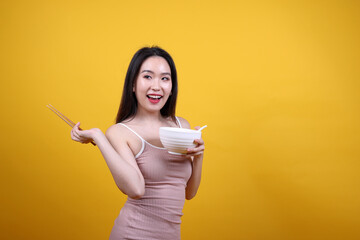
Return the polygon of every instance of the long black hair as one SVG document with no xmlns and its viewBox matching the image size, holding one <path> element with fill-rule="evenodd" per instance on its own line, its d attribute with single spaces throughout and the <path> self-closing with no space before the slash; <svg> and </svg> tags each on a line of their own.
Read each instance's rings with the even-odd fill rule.
<svg viewBox="0 0 360 240">
<path fill-rule="evenodd" d="M 145 47 L 138 50 L 133 57 L 129 65 L 125 79 L 122 97 L 116 119 L 116 123 L 118 123 L 127 120 L 131 120 L 135 115 L 137 111 L 138 104 L 133 88 L 142 64 L 147 58 L 154 56 L 159 56 L 165 59 L 170 66 L 171 74 L 172 87 L 171 94 L 163 108 L 159 111 L 163 117 L 171 117 L 174 122 L 175 120 L 175 112 L 177 96 L 178 88 L 177 78 L 177 74 L 175 64 L 172 58 L 169 53 L 157 46 L 152 47 Z"/>
</svg>

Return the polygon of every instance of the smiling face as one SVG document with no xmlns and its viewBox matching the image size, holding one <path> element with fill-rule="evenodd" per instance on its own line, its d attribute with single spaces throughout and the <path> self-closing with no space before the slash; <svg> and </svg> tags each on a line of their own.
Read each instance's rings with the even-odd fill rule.
<svg viewBox="0 0 360 240">
<path fill-rule="evenodd" d="M 159 111 L 163 108 L 171 93 L 172 88 L 171 73 L 170 66 L 164 58 L 157 56 L 147 58 L 141 65 L 133 90 L 135 93 L 138 104 L 139 111 L 141 109 L 151 112 Z"/>
</svg>

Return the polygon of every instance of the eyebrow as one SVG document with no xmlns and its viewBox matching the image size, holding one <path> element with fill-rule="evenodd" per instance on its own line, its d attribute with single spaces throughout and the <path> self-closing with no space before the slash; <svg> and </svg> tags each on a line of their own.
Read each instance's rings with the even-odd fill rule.
<svg viewBox="0 0 360 240">
<path fill-rule="evenodd" d="M 153 71 L 149 70 L 144 70 L 140 73 L 148 72 L 154 74 L 155 74 Z M 171 74 L 167 72 L 163 72 L 165 73 L 161 73 L 161 75 L 170 75 L 171 77 Z"/>
</svg>

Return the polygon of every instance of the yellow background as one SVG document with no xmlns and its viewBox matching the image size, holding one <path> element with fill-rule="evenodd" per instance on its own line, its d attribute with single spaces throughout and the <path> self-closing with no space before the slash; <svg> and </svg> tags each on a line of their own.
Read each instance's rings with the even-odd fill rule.
<svg viewBox="0 0 360 240">
<path fill-rule="evenodd" d="M 1 154 L 0 239 L 107 239 L 115 220 L 126 198 L 117 188 L 99 150 L 91 145 L 82 145 L 70 140 L 70 128 L 45 106 L 50 103 L 75 121 L 81 121 L 83 128 L 97 127 L 105 131 L 114 121 L 120 101 L 126 70 L 133 54 L 141 47 L 156 44 L 167 50 L 174 58 L 179 74 L 179 93 L 177 115 L 188 119 L 192 126 L 208 124 L 204 134 L 206 145 L 202 183 L 197 197 L 185 203 L 181 239 L 244 239 L 248 240 L 345 239 L 360 239 L 360 126 L 360 6 L 358 1 L 117 1 L 18 1 L 2 0 L 0 4 Z"/>
</svg>

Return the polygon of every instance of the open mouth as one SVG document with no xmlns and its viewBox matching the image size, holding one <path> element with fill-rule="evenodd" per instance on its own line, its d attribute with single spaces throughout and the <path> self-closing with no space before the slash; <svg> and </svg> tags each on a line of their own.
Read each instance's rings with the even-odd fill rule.
<svg viewBox="0 0 360 240">
<path fill-rule="evenodd" d="M 159 95 L 147 95 L 147 97 L 152 104 L 154 104 L 159 103 L 161 98 L 163 97 Z"/>
<path fill-rule="evenodd" d="M 147 95 L 148 98 L 154 100 L 160 100 L 162 97 L 163 96 L 157 95 Z"/>
</svg>

